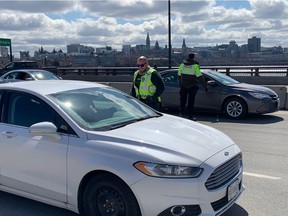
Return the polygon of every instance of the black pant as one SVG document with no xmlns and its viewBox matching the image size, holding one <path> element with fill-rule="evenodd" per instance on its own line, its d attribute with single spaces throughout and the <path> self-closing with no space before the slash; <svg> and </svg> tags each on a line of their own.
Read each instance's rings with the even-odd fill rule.
<svg viewBox="0 0 288 216">
<path fill-rule="evenodd" d="M 151 98 L 147 99 L 142 100 L 144 99 L 142 99 L 140 100 L 152 108 L 158 111 L 162 110 L 161 109 L 161 103 L 156 99 L 152 100 L 154 99 Z"/>
<path fill-rule="evenodd" d="M 185 109 L 187 101 L 187 96 L 188 98 L 188 114 L 190 118 L 192 118 L 194 113 L 194 107 L 195 97 L 199 88 L 200 87 L 196 86 L 190 88 L 186 88 L 182 86 L 181 85 L 180 92 L 180 113 L 182 116 L 185 112 Z"/>
</svg>

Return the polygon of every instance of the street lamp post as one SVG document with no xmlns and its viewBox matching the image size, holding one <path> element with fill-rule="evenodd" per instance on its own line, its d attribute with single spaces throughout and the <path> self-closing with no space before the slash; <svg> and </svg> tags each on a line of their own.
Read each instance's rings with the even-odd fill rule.
<svg viewBox="0 0 288 216">
<path fill-rule="evenodd" d="M 169 60 L 168 65 L 170 70 L 171 68 L 171 13 L 170 0 L 168 0 L 168 45 L 169 43 L 168 48 L 168 53 L 169 51 L 168 58 L 168 62 Z"/>
</svg>

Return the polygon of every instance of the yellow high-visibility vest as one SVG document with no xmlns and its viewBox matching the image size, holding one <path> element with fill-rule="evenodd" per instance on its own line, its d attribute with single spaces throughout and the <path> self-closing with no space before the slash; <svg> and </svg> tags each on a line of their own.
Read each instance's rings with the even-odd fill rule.
<svg viewBox="0 0 288 216">
<path fill-rule="evenodd" d="M 133 80 L 136 96 L 139 99 L 143 99 L 145 100 L 148 96 L 152 96 L 155 94 L 156 90 L 156 86 L 152 83 L 151 79 L 152 73 L 156 72 L 156 70 L 152 68 L 148 68 L 150 69 L 142 76 L 141 77 L 139 88 L 135 85 L 135 82 L 137 77 L 139 73 L 139 70 L 137 70 L 134 74 L 134 78 Z M 161 101 L 160 97 L 158 97 L 158 101 L 160 102 Z"/>
</svg>

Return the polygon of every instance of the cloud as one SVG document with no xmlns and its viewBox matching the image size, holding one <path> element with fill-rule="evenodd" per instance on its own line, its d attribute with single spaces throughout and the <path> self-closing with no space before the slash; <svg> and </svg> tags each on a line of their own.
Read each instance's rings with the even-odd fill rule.
<svg viewBox="0 0 288 216">
<path fill-rule="evenodd" d="M 138 44 L 144 44 L 148 31 L 153 45 L 157 40 L 163 48 L 168 42 L 168 0 L 94 0 L 87 1 L 83 0 L 59 0 L 47 1 L 31 0 L 27 1 L 21 0 L 12 0 L 6 1 L 0 0 L 0 38 L 12 38 L 13 52 L 38 50 L 42 45 L 46 50 L 59 49 L 66 50 L 66 45 L 72 43 L 80 43 L 87 46 L 100 47 L 108 45 L 121 50 L 121 44 L 130 44 L 134 46 Z M 280 44 L 287 47 L 288 43 L 286 38 L 288 23 L 285 19 L 288 15 L 288 0 L 242 0 L 238 1 L 198 0 L 171 0 L 171 19 L 172 47 L 181 47 L 184 37 L 188 46 L 213 46 L 217 44 L 228 43 L 233 39 L 240 45 L 247 43 L 247 39 L 253 36 L 262 37 L 262 44 L 266 46 L 273 46 Z M 238 6 L 232 7 L 236 2 Z M 250 7 L 242 7 L 246 4 Z M 229 7 L 224 4 L 229 3 Z"/>
<path fill-rule="evenodd" d="M 8 1 L 4 0 L 0 0 L 1 8 L 1 10 L 7 10 L 19 12 L 32 13 L 47 13 L 51 12 L 56 13 L 62 12 L 60 13 L 65 13 L 73 9 L 77 6 L 77 1 L 72 1 L 66 0 L 68 1 L 56 0 L 51 1 L 47 0 L 10 0 Z"/>
<path fill-rule="evenodd" d="M 250 0 L 250 3 L 252 7 L 253 13 L 254 15 L 255 13 L 255 18 L 260 19 L 269 19 L 267 20 L 276 19 L 286 19 L 288 15 L 288 1 L 286 0 Z"/>
</svg>

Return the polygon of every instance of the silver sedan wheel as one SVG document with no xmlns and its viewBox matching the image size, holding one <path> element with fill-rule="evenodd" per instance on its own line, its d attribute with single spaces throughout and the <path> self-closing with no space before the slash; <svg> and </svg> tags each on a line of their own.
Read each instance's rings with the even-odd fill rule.
<svg viewBox="0 0 288 216">
<path fill-rule="evenodd" d="M 232 101 L 227 105 L 226 110 L 229 116 L 234 117 L 234 118 L 240 116 L 243 111 L 242 105 L 238 102 L 236 101 Z"/>
<path fill-rule="evenodd" d="M 230 118 L 237 119 L 245 117 L 247 113 L 247 108 L 245 103 L 242 99 L 238 98 L 232 98 L 227 101 L 226 102 L 224 107 L 226 116 Z"/>
</svg>

